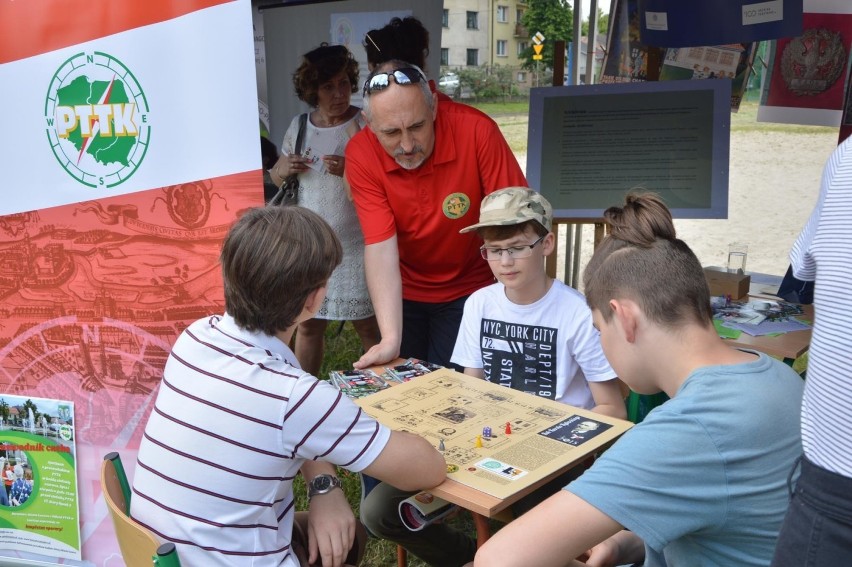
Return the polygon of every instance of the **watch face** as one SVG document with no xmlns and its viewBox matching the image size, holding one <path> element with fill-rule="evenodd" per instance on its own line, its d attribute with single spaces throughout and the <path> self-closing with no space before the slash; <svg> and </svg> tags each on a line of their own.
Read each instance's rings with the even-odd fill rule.
<svg viewBox="0 0 852 567">
<path fill-rule="evenodd" d="M 331 487 L 331 480 L 329 476 L 324 475 L 320 475 L 313 480 L 314 489 L 319 492 L 328 491 Z"/>
</svg>

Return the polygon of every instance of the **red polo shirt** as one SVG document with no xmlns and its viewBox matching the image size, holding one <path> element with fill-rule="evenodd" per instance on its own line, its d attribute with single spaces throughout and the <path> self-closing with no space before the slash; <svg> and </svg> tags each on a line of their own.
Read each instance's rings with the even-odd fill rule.
<svg viewBox="0 0 852 567">
<path fill-rule="evenodd" d="M 435 144 L 433 154 L 417 169 L 407 170 L 401 167 L 385 151 L 371 130 L 364 129 L 351 139 L 346 148 L 346 174 L 367 245 L 384 241 L 396 234 L 398 240 L 403 297 L 409 300 L 432 303 L 453 301 L 493 282 L 491 270 L 479 253 L 481 241 L 476 233 L 458 234 L 460 229 L 477 222 L 482 198 L 495 190 L 510 186 L 528 186 L 524 175 L 495 122 L 485 114 L 467 105 L 442 100 L 439 104 L 435 128 Z"/>
</svg>

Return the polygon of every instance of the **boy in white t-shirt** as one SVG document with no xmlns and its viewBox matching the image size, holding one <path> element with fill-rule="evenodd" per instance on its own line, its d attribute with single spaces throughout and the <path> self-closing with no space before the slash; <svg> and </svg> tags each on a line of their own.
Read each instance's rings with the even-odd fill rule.
<svg viewBox="0 0 852 567">
<path fill-rule="evenodd" d="M 603 354 L 598 333 L 593 326 L 591 313 L 582 294 L 546 274 L 544 259 L 556 249 L 555 236 L 551 231 L 552 207 L 541 194 L 524 187 L 510 187 L 492 193 L 482 201 L 479 223 L 465 228 L 460 232 L 476 231 L 483 239 L 482 256 L 489 265 L 498 282 L 472 294 L 466 302 L 462 322 L 451 360 L 465 368 L 464 373 L 535 395 L 626 420 L 625 405 L 617 377 Z"/>
<path fill-rule="evenodd" d="M 627 412 L 616 375 L 603 355 L 598 334 L 592 324 L 592 314 L 580 293 L 547 276 L 543 259 L 555 249 L 555 237 L 550 231 L 552 211 L 550 204 L 539 194 L 527 188 L 512 187 L 496 191 L 483 199 L 479 223 L 462 231 L 478 230 L 486 239 L 483 254 L 499 282 L 473 293 L 466 301 L 461 325 L 451 361 L 464 367 L 466 373 L 536 395 L 624 419 Z M 413 494 L 382 483 L 371 492 L 361 508 L 361 518 L 369 530 L 379 537 L 395 542 L 431 566 L 456 567 L 471 561 L 476 548 L 475 542 L 465 534 L 444 523 L 434 523 L 417 532 L 409 531 L 399 519 L 399 502 Z M 560 489 L 583 470 L 576 466 L 569 474 L 560 476 L 511 507 L 516 516 L 523 513 Z"/>
</svg>

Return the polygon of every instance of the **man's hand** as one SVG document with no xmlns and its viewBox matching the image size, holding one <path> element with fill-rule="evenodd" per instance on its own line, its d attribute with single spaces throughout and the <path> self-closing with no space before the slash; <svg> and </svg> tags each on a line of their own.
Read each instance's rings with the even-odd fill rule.
<svg viewBox="0 0 852 567">
<path fill-rule="evenodd" d="M 347 555 L 355 540 L 356 526 L 356 521 L 353 513 L 342 490 L 334 490 L 328 493 L 314 496 L 310 501 L 308 520 L 309 562 L 313 565 L 320 558 L 323 567 L 338 567 L 342 566 Z"/>
<path fill-rule="evenodd" d="M 363 369 L 386 363 L 399 357 L 400 351 L 399 344 L 392 344 L 392 341 L 387 341 L 383 340 L 369 349 L 360 359 L 353 364 L 353 367 L 357 369 Z"/>
</svg>

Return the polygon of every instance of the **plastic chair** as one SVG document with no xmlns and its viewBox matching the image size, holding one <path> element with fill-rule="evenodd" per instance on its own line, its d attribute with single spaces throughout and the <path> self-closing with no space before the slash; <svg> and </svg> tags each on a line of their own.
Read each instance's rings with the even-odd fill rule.
<svg viewBox="0 0 852 567">
<path fill-rule="evenodd" d="M 148 567 L 152 565 L 160 567 L 180 567 L 180 563 L 174 543 L 161 544 L 154 534 L 133 520 L 129 515 L 131 492 L 119 454 L 113 451 L 104 457 L 101 470 L 101 486 L 105 501 L 110 512 L 122 555 L 127 567 Z"/>
</svg>

